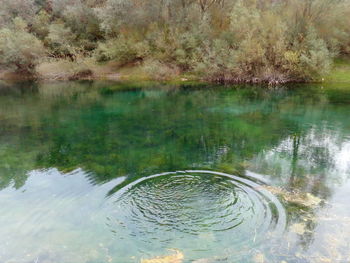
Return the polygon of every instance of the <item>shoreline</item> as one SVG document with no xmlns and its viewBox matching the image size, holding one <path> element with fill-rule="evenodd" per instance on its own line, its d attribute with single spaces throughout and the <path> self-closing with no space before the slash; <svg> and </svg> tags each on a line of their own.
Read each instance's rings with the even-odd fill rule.
<svg viewBox="0 0 350 263">
<path fill-rule="evenodd" d="M 163 82 L 161 81 L 170 82 L 201 82 L 211 84 L 249 84 L 276 85 L 276 86 L 285 84 L 318 83 L 323 83 L 323 81 L 312 81 L 292 80 L 280 81 L 282 80 L 271 79 L 270 81 L 262 79 L 256 78 L 224 78 L 208 79 L 193 75 L 179 75 L 173 76 L 166 78 L 155 78 L 136 75 L 124 75 L 119 72 L 112 73 L 108 74 L 98 75 L 88 75 L 69 77 L 39 77 L 41 76 L 27 74 L 10 72 L 0 72 L 0 81 L 22 82 L 27 81 L 45 82 L 66 81 L 81 81 L 85 80 L 94 81 L 140 81 L 156 81 Z"/>
<path fill-rule="evenodd" d="M 249 78 L 245 77 L 236 77 L 205 78 L 194 74 L 184 73 L 171 74 L 164 77 L 152 76 L 143 71 L 141 66 L 136 65 L 116 66 L 113 62 L 103 65 L 90 64 L 85 69 L 80 71 L 68 70 L 58 65 L 56 65 L 45 72 L 42 70 L 35 74 L 12 72 L 8 70 L 0 70 L 0 81 L 20 82 L 29 81 L 43 82 L 68 81 L 81 81 L 85 80 L 94 81 L 136 81 L 154 81 L 177 82 L 181 83 L 186 82 L 198 82 L 212 84 L 257 84 L 275 86 L 289 84 L 302 84 L 313 83 L 317 84 L 328 83 L 350 83 L 350 59 L 335 59 L 333 68 L 327 75 L 320 79 L 311 81 L 292 79 L 284 79 L 276 77 L 264 78 L 253 77 Z M 41 65 L 49 67 L 54 64 L 45 65 L 44 63 Z M 80 65 L 77 63 L 72 63 L 72 66 Z"/>
</svg>

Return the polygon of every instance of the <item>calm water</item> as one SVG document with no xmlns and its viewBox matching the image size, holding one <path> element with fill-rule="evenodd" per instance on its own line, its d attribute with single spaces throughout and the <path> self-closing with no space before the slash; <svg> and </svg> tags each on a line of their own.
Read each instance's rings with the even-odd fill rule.
<svg viewBox="0 0 350 263">
<path fill-rule="evenodd" d="M 141 85 L 81 82 L 43 84 L 0 84 L 0 263 L 89 263 L 170 262 L 174 263 L 295 262 L 350 262 L 350 86 L 306 86 L 276 89 L 242 86 L 216 87 L 197 87 L 155 84 Z M 151 261 L 144 260 L 168 255 L 171 260 Z M 181 256 L 177 261 L 171 257 L 176 254 Z"/>
</svg>

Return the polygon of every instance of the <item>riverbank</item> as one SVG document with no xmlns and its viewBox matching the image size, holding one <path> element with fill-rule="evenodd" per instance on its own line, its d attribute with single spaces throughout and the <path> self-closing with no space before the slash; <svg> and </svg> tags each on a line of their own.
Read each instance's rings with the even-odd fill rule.
<svg viewBox="0 0 350 263">
<path fill-rule="evenodd" d="M 335 82 L 350 83 L 350 58 L 337 58 L 339 59 L 335 59 L 333 67 L 329 74 L 326 76 L 325 81 L 328 82 Z"/>
<path fill-rule="evenodd" d="M 56 81 L 79 80 L 101 80 L 124 81 L 162 81 L 179 82 L 192 81 L 219 82 L 225 82 L 224 79 L 207 79 L 204 77 L 189 73 L 183 73 L 170 67 L 162 65 L 154 65 L 155 67 L 151 69 L 138 62 L 121 65 L 113 61 L 105 63 L 97 63 L 91 59 L 84 58 L 78 61 L 60 60 L 43 62 L 36 67 L 36 73 L 32 75 L 12 72 L 8 70 L 0 70 L 0 80 L 17 81 L 37 80 L 38 81 Z M 338 58 L 334 60 L 332 68 L 328 74 L 312 82 L 343 83 L 350 83 L 350 58 Z M 299 83 L 302 81 L 294 80 L 284 80 L 276 78 L 266 79 L 252 78 L 248 79 L 240 78 L 226 80 L 227 83 L 251 83 L 256 84 L 261 83 L 279 85 L 277 84 L 295 83 Z"/>
<path fill-rule="evenodd" d="M 120 65 L 119 63 L 112 61 L 105 63 L 97 63 L 91 59 L 82 59 L 78 61 L 71 61 L 62 59 L 62 60 L 42 62 L 37 66 L 34 74 L 30 74 L 18 72 L 13 72 L 9 70 L 0 70 L 0 80 L 19 81 L 33 80 L 44 81 L 56 81 L 79 80 L 104 80 L 127 81 L 146 81 L 151 80 L 160 81 L 201 80 L 201 78 L 197 76 L 188 74 L 184 74 L 177 71 L 173 71 L 163 67 L 154 68 L 153 72 L 151 72 L 142 65 L 138 63 L 131 63 L 124 65 Z"/>
</svg>

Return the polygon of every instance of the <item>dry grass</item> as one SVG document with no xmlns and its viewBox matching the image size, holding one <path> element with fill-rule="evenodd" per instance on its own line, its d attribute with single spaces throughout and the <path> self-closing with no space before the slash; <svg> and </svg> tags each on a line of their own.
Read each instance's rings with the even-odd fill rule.
<svg viewBox="0 0 350 263">
<path fill-rule="evenodd" d="M 64 80 L 85 79 L 91 79 L 93 75 L 93 71 L 89 65 L 87 61 L 81 60 L 75 61 L 71 61 L 67 59 L 61 59 L 59 60 L 47 61 L 40 64 L 36 67 L 36 71 L 39 79 L 52 80 Z"/>
<path fill-rule="evenodd" d="M 19 80 L 31 80 L 35 79 L 35 76 L 31 75 L 32 74 L 24 73 L 14 72 L 11 70 L 0 69 L 0 80 L 18 81 Z"/>
</svg>

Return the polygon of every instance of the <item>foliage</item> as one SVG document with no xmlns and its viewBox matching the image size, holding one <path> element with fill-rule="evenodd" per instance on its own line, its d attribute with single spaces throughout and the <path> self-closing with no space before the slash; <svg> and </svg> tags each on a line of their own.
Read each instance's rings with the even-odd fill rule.
<svg viewBox="0 0 350 263">
<path fill-rule="evenodd" d="M 41 41 L 27 31 L 25 22 L 19 18 L 14 19 L 14 28 L 4 28 L 0 30 L 0 65 L 12 68 L 14 71 L 27 72 L 32 72 L 38 63 L 40 58 L 44 56 L 45 54 L 44 48 Z"/>
<path fill-rule="evenodd" d="M 143 65 L 143 69 L 147 75 L 148 76 L 152 79 L 159 80 L 165 80 L 170 79 L 175 76 L 178 75 L 179 69 L 176 67 L 165 64 L 157 60 L 154 60 L 150 59 L 145 61 Z"/>
<path fill-rule="evenodd" d="M 72 33 L 71 29 L 65 26 L 63 22 L 59 22 L 52 23 L 49 27 L 49 32 L 47 37 L 46 40 L 49 46 L 53 53 L 54 54 L 58 56 L 63 56 L 71 54 L 75 52 L 75 48 L 74 44 L 76 39 L 76 36 Z"/>
<path fill-rule="evenodd" d="M 121 66 L 136 62 L 145 63 L 144 68 L 153 73 L 156 65 L 168 70 L 166 74 L 193 73 L 211 80 L 228 81 L 278 82 L 319 80 L 324 77 L 330 69 L 333 58 L 339 55 L 348 55 L 350 51 L 350 23 L 348 19 L 343 19 L 350 16 L 350 0 L 278 0 L 274 1 L 236 0 L 151 0 L 147 1 L 125 0 L 10 0 L 4 0 L 1 13 L 0 25 L 10 30 L 15 30 L 13 18 L 19 17 L 29 25 L 27 32 L 42 40 L 51 57 L 75 60 L 78 53 L 88 57 L 93 55 L 97 62 L 114 61 Z"/>
<path fill-rule="evenodd" d="M 85 5 L 79 2 L 77 4 L 70 6 L 70 8 L 65 9 L 63 13 L 63 18 L 66 24 L 72 31 L 80 41 L 80 46 L 87 50 L 92 50 L 96 48 L 96 40 L 103 39 L 103 36 L 100 27 L 98 19 L 95 13 L 92 9 Z"/>
<path fill-rule="evenodd" d="M 39 38 L 43 40 L 49 33 L 50 20 L 50 16 L 45 10 L 41 10 L 34 18 L 32 26 L 32 30 Z"/>
<path fill-rule="evenodd" d="M 0 15 L 0 26 L 8 26 L 12 21 L 15 17 L 20 17 L 26 21 L 27 22 L 31 22 L 34 16 L 38 9 L 38 6 L 35 5 L 35 1 L 33 0 L 2 0 L 1 2 Z"/>
<path fill-rule="evenodd" d="M 144 52 L 147 53 L 147 51 L 143 51 L 142 48 L 141 43 L 136 43 L 131 40 L 121 36 L 119 37 L 108 41 L 103 43 L 99 43 L 98 47 L 95 52 L 95 56 L 98 61 L 102 61 L 115 60 L 122 64 L 134 61 L 137 57 L 142 57 Z"/>
</svg>

